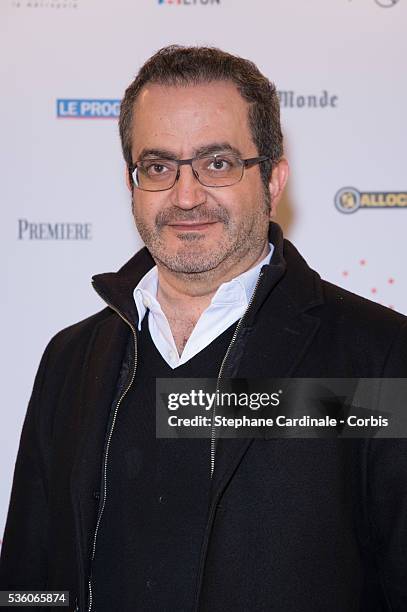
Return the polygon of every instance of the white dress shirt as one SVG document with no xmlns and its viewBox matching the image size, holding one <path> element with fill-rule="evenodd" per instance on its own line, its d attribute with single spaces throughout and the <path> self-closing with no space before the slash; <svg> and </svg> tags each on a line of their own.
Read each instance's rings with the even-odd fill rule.
<svg viewBox="0 0 407 612">
<path fill-rule="evenodd" d="M 270 243 L 270 251 L 263 260 L 253 267 L 230 281 L 221 284 L 214 295 L 209 305 L 201 314 L 185 346 L 181 355 L 179 355 L 167 318 L 163 312 L 157 299 L 158 277 L 157 266 L 153 267 L 139 282 L 134 291 L 134 297 L 139 317 L 138 330 L 148 309 L 148 324 L 151 337 L 157 349 L 163 358 L 173 369 L 185 363 L 206 347 L 232 324 L 240 319 L 247 307 L 254 291 L 259 274 L 262 266 L 269 263 L 275 246 Z"/>
</svg>

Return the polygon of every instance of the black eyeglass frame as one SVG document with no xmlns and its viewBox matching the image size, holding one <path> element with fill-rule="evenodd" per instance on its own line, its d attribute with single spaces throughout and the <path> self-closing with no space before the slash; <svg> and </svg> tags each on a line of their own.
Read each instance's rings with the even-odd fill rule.
<svg viewBox="0 0 407 612">
<path fill-rule="evenodd" d="M 229 185 L 205 185 L 200 179 L 198 174 L 191 164 L 198 159 L 222 157 L 222 155 L 230 155 L 230 153 L 219 153 L 221 154 L 207 155 L 203 155 L 188 159 L 169 159 L 167 160 L 177 164 L 177 171 L 173 182 L 171 186 L 164 189 L 146 189 L 139 187 L 134 180 L 133 173 L 136 168 L 138 163 L 146 161 L 155 161 L 154 158 L 139 160 L 128 166 L 130 178 L 134 187 L 139 190 L 151 192 L 160 192 L 172 189 L 180 176 L 180 166 L 185 165 L 190 165 L 193 175 L 200 184 L 206 187 L 218 189 L 216 188 L 228 187 L 239 183 L 242 179 L 244 174 L 244 170 L 260 163 L 271 160 L 271 156 L 262 156 L 244 159 L 234 156 L 242 165 L 242 171 L 239 180 Z M 157 158 L 157 161 L 163 161 L 167 158 Z"/>
</svg>

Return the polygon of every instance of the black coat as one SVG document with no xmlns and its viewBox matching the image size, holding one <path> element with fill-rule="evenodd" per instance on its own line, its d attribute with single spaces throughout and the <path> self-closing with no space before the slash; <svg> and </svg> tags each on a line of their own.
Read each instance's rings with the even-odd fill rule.
<svg viewBox="0 0 407 612">
<path fill-rule="evenodd" d="M 407 440 L 268 439 L 219 440 L 205 540 L 201 552 L 201 567 L 196 579 L 196 608 L 199 612 L 238 611 L 315 612 L 407 612 Z M 137 315 L 131 291 L 154 262 L 146 249 L 142 249 L 118 273 L 95 276 L 95 287 L 110 306 L 57 334 L 49 343 L 38 370 L 21 437 L 1 557 L 0 582 L 1 589 L 69 589 L 73 609 L 75 600 L 85 612 L 91 551 L 98 510 L 98 494 L 107 423 L 118 388 L 119 373 L 132 332 L 126 320 L 134 323 Z M 265 266 L 256 297 L 256 306 L 244 323 L 226 363 L 224 377 L 407 377 L 407 318 L 319 279 L 289 242 L 283 240 L 279 227 L 271 223 L 270 238 L 275 247 L 270 266 Z M 182 567 L 172 567 L 174 580 L 182 580 Z"/>
</svg>

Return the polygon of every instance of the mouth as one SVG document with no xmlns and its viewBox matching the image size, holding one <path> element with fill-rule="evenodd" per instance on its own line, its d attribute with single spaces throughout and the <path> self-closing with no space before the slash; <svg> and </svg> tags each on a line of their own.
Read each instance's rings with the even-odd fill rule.
<svg viewBox="0 0 407 612">
<path fill-rule="evenodd" d="M 209 222 L 189 222 L 169 223 L 168 226 L 175 229 L 177 231 L 184 231 L 182 232 L 191 231 L 202 231 L 208 229 L 218 221 L 211 221 Z"/>
</svg>

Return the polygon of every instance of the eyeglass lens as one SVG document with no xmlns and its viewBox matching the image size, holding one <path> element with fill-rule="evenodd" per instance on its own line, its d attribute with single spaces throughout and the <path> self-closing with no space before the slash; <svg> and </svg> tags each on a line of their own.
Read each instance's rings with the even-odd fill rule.
<svg viewBox="0 0 407 612">
<path fill-rule="evenodd" d="M 191 164 L 196 177 L 203 185 L 216 187 L 223 186 L 229 186 L 240 181 L 243 171 L 243 165 L 240 159 L 233 155 L 229 154 L 203 157 L 194 159 Z M 148 159 L 137 163 L 137 166 L 133 173 L 133 177 L 137 186 L 142 189 L 151 190 L 162 190 L 171 187 L 175 182 L 178 170 L 178 165 L 176 161 L 167 159 Z"/>
</svg>

